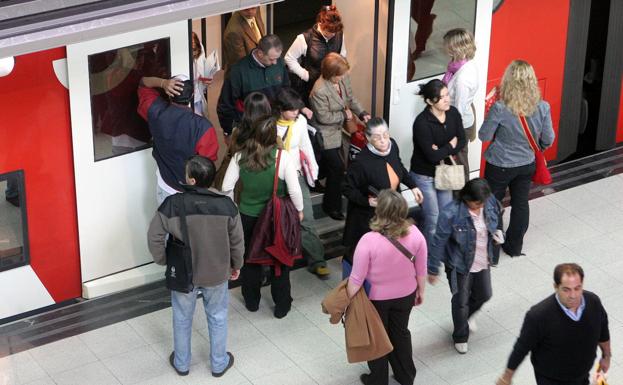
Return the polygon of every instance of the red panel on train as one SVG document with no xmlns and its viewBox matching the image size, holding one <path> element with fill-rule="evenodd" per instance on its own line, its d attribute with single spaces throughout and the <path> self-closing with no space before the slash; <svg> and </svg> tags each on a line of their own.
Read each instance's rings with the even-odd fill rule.
<svg viewBox="0 0 623 385">
<path fill-rule="evenodd" d="M 67 57 L 64 47 L 16 57 L 14 70 L 7 76 L 0 78 L 0 104 L 3 108 L 0 135 L 0 173 L 20 169 L 24 170 L 31 263 L 33 269 L 56 302 L 81 296 L 81 286 L 73 160 L 68 90 L 58 81 L 53 69 L 52 61 Z"/>
</svg>

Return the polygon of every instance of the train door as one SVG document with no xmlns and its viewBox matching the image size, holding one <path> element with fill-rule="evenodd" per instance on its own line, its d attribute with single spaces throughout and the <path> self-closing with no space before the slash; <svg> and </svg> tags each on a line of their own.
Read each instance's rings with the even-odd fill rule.
<svg viewBox="0 0 623 385">
<path fill-rule="evenodd" d="M 83 296 L 88 298 L 122 289 L 149 281 L 149 276 L 161 277 L 162 269 L 154 265 L 147 249 L 146 230 L 156 209 L 156 169 L 151 154 L 150 134 L 145 122 L 136 114 L 138 81 L 143 74 L 158 74 L 162 77 L 189 73 L 188 22 L 184 21 L 74 44 L 67 46 L 67 53 L 77 208 L 80 241 L 81 271 L 83 286 Z"/>
<path fill-rule="evenodd" d="M 565 76 L 565 90 L 563 98 L 558 159 L 564 161 L 583 157 L 614 147 L 617 141 L 617 120 L 621 124 L 619 117 L 621 101 L 621 87 L 623 59 L 623 47 L 620 42 L 623 37 L 623 33 L 618 26 L 618 22 L 623 14 L 623 3 L 616 1 L 601 0 L 583 2 L 571 0 L 569 14 L 569 33 L 567 39 L 567 46 Z"/>
<path fill-rule="evenodd" d="M 388 65 L 386 74 L 384 116 L 389 122 L 391 134 L 400 147 L 403 163 L 408 166 L 413 148 L 412 137 L 412 125 L 415 118 L 424 108 L 424 103 L 418 95 L 419 86 L 434 78 L 441 78 L 446 69 L 448 58 L 442 48 L 442 38 L 446 31 L 460 27 L 473 31 L 477 47 L 475 59 L 479 70 L 479 89 L 475 98 L 476 118 L 477 127 L 482 124 L 489 52 L 489 44 L 491 25 L 492 0 L 394 0 L 389 2 Z M 469 144 L 469 153 L 470 173 L 472 177 L 477 176 L 479 171 L 481 144 L 477 139 Z"/>
</svg>

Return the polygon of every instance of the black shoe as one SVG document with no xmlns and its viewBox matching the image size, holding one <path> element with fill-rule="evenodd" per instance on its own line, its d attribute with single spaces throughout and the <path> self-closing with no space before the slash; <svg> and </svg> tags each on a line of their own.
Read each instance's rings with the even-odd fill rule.
<svg viewBox="0 0 623 385">
<path fill-rule="evenodd" d="M 527 255 L 525 253 L 517 252 L 512 252 L 508 250 L 502 246 L 502 250 L 508 255 L 512 258 L 523 256 Z"/>
<path fill-rule="evenodd" d="M 333 219 L 339 221 L 341 221 L 345 219 L 345 217 L 343 213 L 339 211 L 331 211 L 333 212 L 328 212 L 327 215 Z"/>
<path fill-rule="evenodd" d="M 14 197 L 7 197 L 5 198 L 7 202 L 8 202 L 12 205 L 16 207 L 20 207 L 19 195 Z"/>
<path fill-rule="evenodd" d="M 316 183 L 314 187 L 310 187 L 309 189 L 311 192 L 320 193 L 324 193 L 325 191 L 325 187 L 320 184 L 321 183 Z"/>
<path fill-rule="evenodd" d="M 228 357 L 229 355 L 229 362 L 225 369 L 222 372 L 218 373 L 212 372 L 212 376 L 215 377 L 220 377 L 222 376 L 233 366 L 234 362 L 234 357 L 232 353 L 228 352 L 227 353 Z"/>
<path fill-rule="evenodd" d="M 291 306 L 286 307 L 288 308 L 283 308 L 275 307 L 274 314 L 275 318 L 280 319 L 284 318 L 289 312 L 291 310 Z"/>
<path fill-rule="evenodd" d="M 360 375 L 360 381 L 365 385 L 370 385 L 370 374 L 366 373 Z"/>
<path fill-rule="evenodd" d="M 174 364 L 174 358 L 175 354 L 173 351 L 170 355 L 169 360 L 170 365 L 172 366 L 178 375 L 183 376 L 187 376 L 189 373 L 189 371 L 181 371 L 176 368 Z"/>
<path fill-rule="evenodd" d="M 259 308 L 259 304 L 251 304 L 245 301 L 245 308 L 250 312 L 254 312 L 258 311 Z"/>
</svg>

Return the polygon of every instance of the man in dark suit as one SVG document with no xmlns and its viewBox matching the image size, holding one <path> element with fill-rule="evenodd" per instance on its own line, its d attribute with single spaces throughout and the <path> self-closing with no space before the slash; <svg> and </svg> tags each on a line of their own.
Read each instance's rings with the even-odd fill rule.
<svg viewBox="0 0 623 385">
<path fill-rule="evenodd" d="M 227 25 L 223 34 L 223 59 L 224 67 L 227 74 L 234 64 L 247 55 L 256 48 L 261 38 L 266 35 L 264 24 L 258 7 L 253 7 L 234 12 Z"/>
</svg>

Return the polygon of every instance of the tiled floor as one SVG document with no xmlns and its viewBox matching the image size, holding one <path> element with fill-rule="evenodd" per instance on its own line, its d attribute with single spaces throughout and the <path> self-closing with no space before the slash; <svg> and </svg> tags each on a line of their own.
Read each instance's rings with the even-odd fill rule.
<svg viewBox="0 0 623 385">
<path fill-rule="evenodd" d="M 167 364 L 167 357 L 172 348 L 171 308 L 149 314 L 0 359 L 0 385 L 17 384 L 45 385 L 50 384 L 163 384 L 255 384 L 280 385 L 327 384 L 344 385 L 357 384 L 359 374 L 366 371 L 365 364 L 348 364 L 345 359 L 343 327 L 329 324 L 327 316 L 321 313 L 320 302 L 327 290 L 338 282 L 337 274 L 329 282 L 321 282 L 302 269 L 292 274 L 294 309 L 285 319 L 278 320 L 272 317 L 269 294 L 265 289 L 260 312 L 250 314 L 243 307 L 239 289 L 231 290 L 229 348 L 237 358 L 234 367 L 221 379 L 212 378 L 208 364 L 209 346 L 205 319 L 201 311 L 196 311 L 193 338 L 193 360 L 189 377 L 178 377 Z M 586 271 L 585 287 L 599 295 L 609 313 L 613 360 L 609 378 L 612 385 L 623 383 L 623 284 L 623 176 L 615 176 L 531 201 L 531 223 L 525 246 L 527 256 L 515 259 L 504 257 L 493 273 L 494 295 L 478 316 L 479 330 L 471 336 L 468 355 L 459 355 L 454 351 L 451 341 L 450 293 L 445 283 L 427 289 L 425 303 L 413 311 L 410 324 L 417 370 L 416 385 L 489 385 L 503 369 L 527 309 L 552 292 L 551 274 L 555 264 L 565 261 L 577 261 Z M 526 359 L 515 377 L 517 385 L 534 384 L 531 365 Z M 331 260 L 331 267 L 336 274 L 339 268 L 338 260 Z"/>
</svg>

